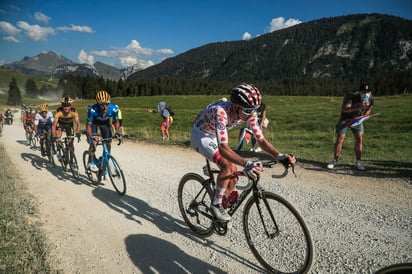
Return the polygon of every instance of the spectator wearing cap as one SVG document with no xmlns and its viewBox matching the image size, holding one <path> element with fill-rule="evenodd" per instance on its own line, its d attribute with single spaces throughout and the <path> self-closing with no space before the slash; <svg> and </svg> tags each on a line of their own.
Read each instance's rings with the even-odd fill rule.
<svg viewBox="0 0 412 274">
<path fill-rule="evenodd" d="M 358 91 L 348 93 L 344 98 L 342 105 L 340 118 L 336 126 L 336 141 L 335 146 L 334 159 L 327 165 L 328 169 L 334 169 L 338 165 L 338 161 L 340 156 L 347 131 L 350 128 L 354 135 L 355 139 L 355 154 L 356 158 L 355 165 L 358 170 L 365 170 L 361 159 L 363 143 L 364 127 L 363 123 L 353 127 L 348 127 L 348 122 L 354 118 L 361 115 L 370 115 L 374 101 L 369 84 L 361 83 Z"/>
</svg>

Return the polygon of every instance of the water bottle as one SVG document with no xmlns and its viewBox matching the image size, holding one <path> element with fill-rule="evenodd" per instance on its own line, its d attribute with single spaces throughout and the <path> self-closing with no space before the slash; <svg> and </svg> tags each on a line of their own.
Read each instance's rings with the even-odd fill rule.
<svg viewBox="0 0 412 274">
<path fill-rule="evenodd" d="M 239 195 L 237 191 L 235 190 L 231 192 L 231 195 L 230 193 L 228 200 L 229 198 L 229 204 L 231 205 L 235 202 L 236 202 Z"/>
</svg>

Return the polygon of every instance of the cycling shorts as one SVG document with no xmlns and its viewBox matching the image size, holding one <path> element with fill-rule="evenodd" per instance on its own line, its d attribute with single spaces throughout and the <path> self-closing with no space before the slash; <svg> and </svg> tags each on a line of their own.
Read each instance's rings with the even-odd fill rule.
<svg viewBox="0 0 412 274">
<path fill-rule="evenodd" d="M 193 127 L 190 138 L 190 142 L 193 149 L 209 160 L 213 162 L 218 164 L 222 158 L 219 151 L 218 146 L 217 140 L 216 136 L 208 134 L 206 134 L 200 131 L 197 127 Z"/>
<path fill-rule="evenodd" d="M 106 124 L 98 124 L 100 125 L 92 124 L 91 126 L 92 132 L 92 136 L 98 136 L 98 128 L 100 129 L 101 137 L 104 138 L 111 138 L 112 136 L 111 127 L 109 124 L 105 123 Z"/>
<path fill-rule="evenodd" d="M 71 124 L 59 123 L 57 127 L 57 128 L 61 129 L 61 130 L 66 132 L 66 136 L 72 136 L 74 135 L 73 124 Z"/>
<path fill-rule="evenodd" d="M 51 132 L 51 125 L 47 124 L 43 125 L 38 125 L 37 132 L 40 135 L 45 134 L 45 131 L 49 132 L 50 130 Z"/>
</svg>

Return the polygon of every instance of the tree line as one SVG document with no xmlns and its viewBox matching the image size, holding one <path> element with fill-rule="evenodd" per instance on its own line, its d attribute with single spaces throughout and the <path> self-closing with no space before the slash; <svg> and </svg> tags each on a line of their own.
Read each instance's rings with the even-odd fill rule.
<svg viewBox="0 0 412 274">
<path fill-rule="evenodd" d="M 180 77 L 159 77 L 148 79 L 143 79 L 132 81 L 125 81 L 121 79 L 115 81 L 102 78 L 91 77 L 84 77 L 68 75 L 60 78 L 56 87 L 49 85 L 38 88 L 34 79 L 28 78 L 25 84 L 25 96 L 34 98 L 49 94 L 60 94 L 64 97 L 81 98 L 89 99 L 94 98 L 97 91 L 102 90 L 108 91 L 112 97 L 125 97 L 171 95 L 216 95 L 227 94 L 233 86 L 240 84 L 227 81 L 219 81 L 207 79 L 188 79 Z M 348 92 L 356 90 L 361 80 L 368 82 L 372 89 L 375 96 L 385 96 L 409 93 L 412 87 L 412 69 L 405 72 L 381 75 L 377 75 L 368 79 L 333 79 L 327 78 L 319 79 L 307 77 L 293 78 L 272 79 L 268 81 L 257 82 L 253 83 L 261 90 L 263 94 L 285 96 L 342 96 Z M 7 105 L 20 105 L 22 101 L 21 91 L 14 76 L 9 85 L 9 95 Z"/>
</svg>

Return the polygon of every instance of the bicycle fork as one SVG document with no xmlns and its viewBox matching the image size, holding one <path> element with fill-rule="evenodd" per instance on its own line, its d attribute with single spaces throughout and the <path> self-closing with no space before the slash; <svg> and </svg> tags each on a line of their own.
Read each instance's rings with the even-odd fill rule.
<svg viewBox="0 0 412 274">
<path fill-rule="evenodd" d="M 265 231 L 266 235 L 269 239 L 272 239 L 279 235 L 279 228 L 277 224 L 271 208 L 262 190 L 258 189 L 253 191 L 253 194 L 260 218 Z M 262 207 L 263 205 L 267 214 L 270 216 L 269 222 L 265 220 Z M 268 228 L 268 224 L 269 226 L 273 225 L 273 232 L 270 232 Z"/>
</svg>

